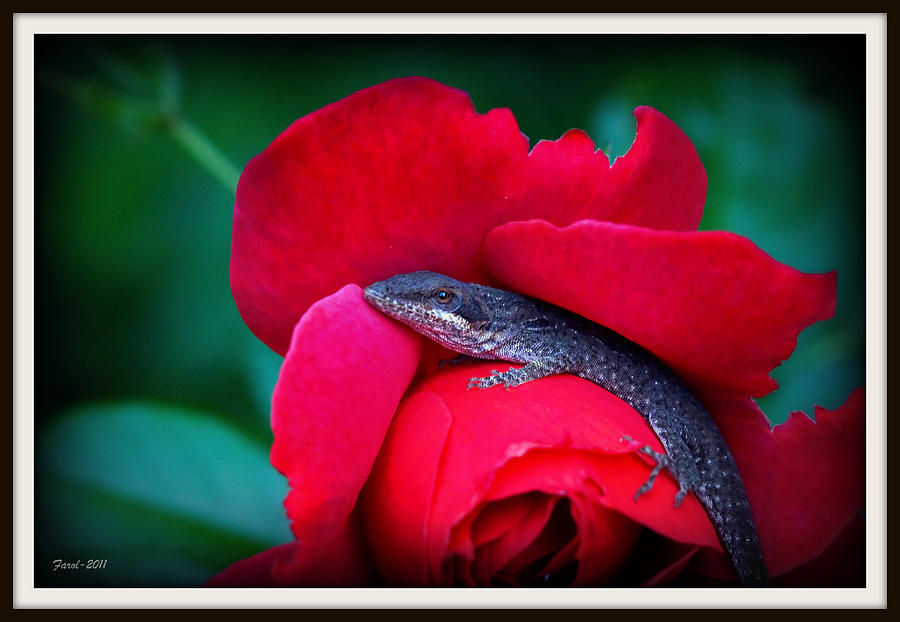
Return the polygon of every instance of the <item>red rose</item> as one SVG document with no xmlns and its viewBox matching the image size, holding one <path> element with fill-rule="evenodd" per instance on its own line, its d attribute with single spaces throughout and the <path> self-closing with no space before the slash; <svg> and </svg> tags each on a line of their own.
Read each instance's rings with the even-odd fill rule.
<svg viewBox="0 0 900 622">
<path fill-rule="evenodd" d="M 556 141 L 540 141 L 531 151 L 508 109 L 476 114 L 466 94 L 426 79 L 409 77 L 371 87 L 300 119 L 248 164 L 239 183 L 234 217 L 231 284 L 241 315 L 257 336 L 286 357 L 273 398 L 273 464 L 291 483 L 286 506 L 296 540 L 237 563 L 213 578 L 210 585 L 634 585 L 735 583 L 710 521 L 692 494 L 675 509 L 676 483 L 666 474 L 636 503 L 632 497 L 652 466 L 619 440 L 623 434 L 663 451 L 641 416 L 602 388 L 575 376 L 559 375 L 511 389 L 465 390 L 468 379 L 506 364 L 496 362 L 439 369 L 435 362 L 451 354 L 370 308 L 359 288 L 399 272 L 430 270 L 535 296 L 589 317 L 652 350 L 687 381 L 709 409 L 734 453 L 751 501 L 769 571 L 777 584 L 860 582 L 858 565 L 833 560 L 860 545 L 863 495 L 863 390 L 859 389 L 835 412 L 816 408 L 816 423 L 799 412 L 774 430 L 752 400 L 776 388 L 768 372 L 791 354 L 800 330 L 833 314 L 836 276 L 802 274 L 775 261 L 746 239 L 724 232 L 698 232 L 707 178 L 692 143 L 670 120 L 651 108 L 638 107 L 636 142 L 613 166 L 582 131 L 572 130 Z"/>
</svg>

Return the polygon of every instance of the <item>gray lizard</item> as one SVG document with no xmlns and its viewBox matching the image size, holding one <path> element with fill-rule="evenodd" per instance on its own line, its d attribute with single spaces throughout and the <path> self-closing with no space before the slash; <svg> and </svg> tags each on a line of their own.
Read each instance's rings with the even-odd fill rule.
<svg viewBox="0 0 900 622">
<path fill-rule="evenodd" d="M 713 420 L 697 398 L 676 375 L 651 353 L 615 332 L 564 309 L 536 299 L 477 284 L 461 282 L 437 273 L 423 271 L 397 275 L 364 288 L 364 297 L 371 305 L 442 345 L 467 357 L 504 360 L 525 366 L 470 379 L 468 387 L 488 388 L 500 384 L 507 388 L 554 374 L 569 373 L 587 379 L 617 396 L 643 416 L 659 438 L 666 453 L 659 453 L 646 446 L 639 449 L 657 461 L 645 484 L 636 491 L 635 498 L 650 490 L 659 472 L 666 467 L 681 486 L 675 498 L 676 508 L 690 491 L 694 493 L 706 511 L 744 586 L 765 587 L 769 579 L 744 486 L 733 458 Z"/>
</svg>

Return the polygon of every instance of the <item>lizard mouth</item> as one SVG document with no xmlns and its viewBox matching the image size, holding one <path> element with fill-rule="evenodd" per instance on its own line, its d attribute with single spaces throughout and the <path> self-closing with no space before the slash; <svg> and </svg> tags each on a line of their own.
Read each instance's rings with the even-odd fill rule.
<svg viewBox="0 0 900 622">
<path fill-rule="evenodd" d="M 381 292 L 374 285 L 370 285 L 364 288 L 363 293 L 364 298 L 367 302 L 380 309 L 381 310 L 384 299 Z"/>
<path fill-rule="evenodd" d="M 364 288 L 363 293 L 364 299 L 371 305 L 380 311 L 396 318 L 400 310 L 406 307 L 399 298 L 390 295 L 381 282 L 370 285 Z"/>
<path fill-rule="evenodd" d="M 383 313 L 393 318 L 406 322 L 407 318 L 421 316 L 421 312 L 415 304 L 408 303 L 397 297 L 391 296 L 381 287 L 379 282 L 366 287 L 363 292 L 364 298 L 367 302 Z"/>
</svg>

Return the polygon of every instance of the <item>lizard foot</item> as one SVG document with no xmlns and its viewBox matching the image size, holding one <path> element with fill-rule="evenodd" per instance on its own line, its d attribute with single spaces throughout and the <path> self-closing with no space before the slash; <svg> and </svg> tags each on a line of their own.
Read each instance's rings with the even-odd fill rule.
<svg viewBox="0 0 900 622">
<path fill-rule="evenodd" d="M 504 372 L 492 369 L 490 377 L 480 377 L 471 378 L 466 389 L 476 388 L 488 388 L 502 383 L 506 389 L 556 373 L 559 373 L 559 369 L 545 362 L 534 361 L 526 364 L 524 367 L 518 368 L 513 367 Z"/>
<path fill-rule="evenodd" d="M 466 389 L 477 388 L 484 389 L 492 387 L 502 383 L 507 390 L 513 385 L 509 383 L 508 372 L 501 372 L 497 370 L 491 370 L 491 375 L 488 377 L 474 377 L 470 379 L 467 385 Z"/>
<path fill-rule="evenodd" d="M 624 435 L 619 440 L 628 442 L 632 449 L 645 454 L 653 458 L 656 462 L 646 481 L 636 492 L 634 496 L 635 503 L 639 497 L 652 489 L 656 479 L 663 468 L 667 468 L 679 483 L 680 489 L 678 493 L 676 493 L 674 507 L 680 506 L 690 489 L 686 482 L 682 481 L 678 476 L 675 466 L 675 462 L 666 454 L 654 451 L 649 445 L 641 445 L 630 436 Z"/>
</svg>

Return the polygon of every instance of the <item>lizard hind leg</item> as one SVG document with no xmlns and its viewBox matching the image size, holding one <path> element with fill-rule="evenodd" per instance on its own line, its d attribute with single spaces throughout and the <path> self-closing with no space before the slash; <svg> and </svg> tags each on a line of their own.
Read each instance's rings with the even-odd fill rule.
<svg viewBox="0 0 900 622">
<path fill-rule="evenodd" d="M 654 459 L 656 463 L 650 473 L 644 484 L 635 492 L 634 501 L 636 502 L 639 497 L 651 490 L 659 473 L 666 467 L 679 484 L 680 490 L 676 493 L 674 505 L 676 508 L 682 503 L 688 492 L 694 488 L 690 479 L 681 477 L 680 476 L 674 460 L 669 455 L 655 451 L 648 445 L 639 446 L 641 445 L 629 436 L 622 435 L 621 440 L 629 442 L 634 450 L 645 454 Z"/>
</svg>

